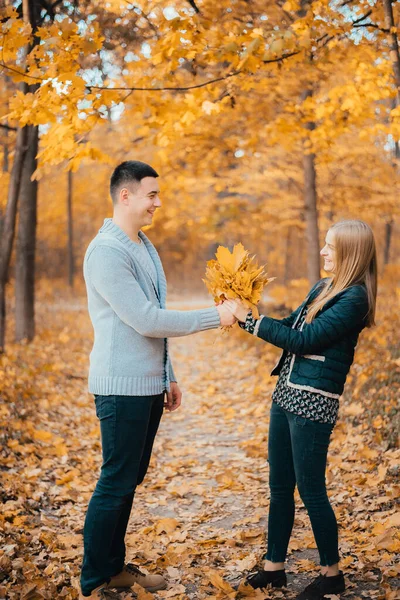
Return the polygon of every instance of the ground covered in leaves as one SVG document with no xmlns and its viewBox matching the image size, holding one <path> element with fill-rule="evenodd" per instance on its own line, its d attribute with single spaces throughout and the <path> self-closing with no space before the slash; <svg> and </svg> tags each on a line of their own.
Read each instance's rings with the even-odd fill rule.
<svg viewBox="0 0 400 600">
<path fill-rule="evenodd" d="M 237 329 L 228 333 L 213 331 L 171 341 L 174 364 L 184 396 L 182 409 L 163 418 L 148 476 L 137 494 L 127 537 L 130 559 L 145 569 L 163 571 L 169 579 L 168 589 L 154 596 L 139 592 L 138 598 L 188 600 L 241 598 L 246 593 L 234 591 L 242 573 L 252 571 L 265 547 L 265 531 L 269 500 L 267 450 L 269 404 L 274 382 L 268 375 L 279 351 Z M 9 343 L 6 354 L 0 358 L 1 436 L 0 598 L 28 600 L 61 598 L 75 600 L 82 552 L 82 529 L 85 511 L 99 471 L 101 451 L 99 433 L 92 397 L 86 393 L 86 370 L 92 335 L 83 297 L 46 287 L 38 293 L 38 336 L 31 345 Z M 400 382 L 398 298 L 393 293 L 381 309 L 378 327 L 363 334 L 331 444 L 328 476 L 329 493 L 340 524 L 342 564 L 349 582 L 344 598 L 399 599 L 400 543 L 398 500 L 400 489 L 398 434 L 398 402 Z M 317 554 L 306 512 L 297 497 L 296 521 L 290 548 L 288 590 L 254 594 L 253 598 L 290 598 L 317 573 Z M 173 304 L 184 308 L 185 301 Z"/>
</svg>

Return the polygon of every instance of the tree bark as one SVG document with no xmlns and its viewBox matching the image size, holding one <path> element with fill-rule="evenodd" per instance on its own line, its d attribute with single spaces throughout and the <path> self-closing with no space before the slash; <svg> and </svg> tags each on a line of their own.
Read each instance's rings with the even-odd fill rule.
<svg viewBox="0 0 400 600">
<path fill-rule="evenodd" d="M 304 200 L 306 227 L 307 247 L 307 273 L 311 286 L 320 279 L 320 257 L 317 201 L 316 173 L 315 164 L 315 154 L 305 154 L 303 159 L 304 171 Z"/>
<path fill-rule="evenodd" d="M 37 194 L 38 186 L 37 181 L 32 181 L 32 176 L 37 167 L 37 159 L 39 132 L 38 126 L 27 125 L 27 148 L 21 176 L 19 207 L 19 215 L 16 248 L 15 311 L 16 315 L 15 338 L 17 342 L 25 339 L 29 341 L 33 339 L 35 331 L 34 312 L 35 264 L 37 209 Z M 39 0 L 22 0 L 22 15 L 24 22 L 32 26 L 33 40 L 25 49 L 27 55 L 35 46 L 39 44 L 40 40 L 36 35 L 37 28 L 40 21 L 41 7 Z M 38 89 L 39 83 L 27 87 L 26 92 L 34 93 Z"/>
<path fill-rule="evenodd" d="M 397 91 L 394 103 L 394 108 L 400 105 L 400 53 L 396 25 L 393 12 L 392 0 L 384 0 L 385 27 L 389 32 L 389 36 L 390 56 L 392 64 L 394 78 Z M 394 220 L 392 216 L 385 224 L 384 267 L 389 263 L 390 255 L 390 249 L 394 224 Z M 397 178 L 400 160 L 400 149 L 399 140 L 395 141 L 393 156 L 394 167 Z"/>
<path fill-rule="evenodd" d="M 2 229 L 2 235 L 0 241 L 0 353 L 4 351 L 5 341 L 6 318 L 5 299 L 5 291 L 15 231 L 17 208 L 23 166 L 25 154 L 27 150 L 27 128 L 22 128 L 17 130 L 15 153 L 10 178 L 7 201 Z"/>
<path fill-rule="evenodd" d="M 385 232 L 384 255 L 384 265 L 385 267 L 388 263 L 389 265 L 390 257 L 390 252 L 393 229 L 394 223 L 393 217 L 391 220 L 386 222 L 385 225 Z"/>
<path fill-rule="evenodd" d="M 385 27 L 389 30 L 389 34 L 390 56 L 392 63 L 394 76 L 397 89 L 397 104 L 400 105 L 400 53 L 397 35 L 397 29 L 395 24 L 392 4 L 392 0 L 384 0 L 385 23 Z"/>
<path fill-rule="evenodd" d="M 9 170 L 9 129 L 5 127 L 4 132 L 4 138 L 5 138 L 3 142 L 3 172 L 8 172 Z"/>
<path fill-rule="evenodd" d="M 67 191 L 67 244 L 68 266 L 68 278 L 69 286 L 72 287 L 74 286 L 75 265 L 74 257 L 73 236 L 73 215 L 72 206 L 73 184 L 73 176 L 72 171 L 68 170 Z"/>
<path fill-rule="evenodd" d="M 292 256 L 292 226 L 288 226 L 287 228 L 285 244 L 285 260 L 284 264 L 283 283 L 286 284 L 288 283 L 291 277 L 292 270 L 291 266 L 293 257 Z"/>
<path fill-rule="evenodd" d="M 32 181 L 31 177 L 37 166 L 38 136 L 38 126 L 27 126 L 28 148 L 26 153 L 21 180 L 18 229 L 17 236 L 16 259 L 16 285 L 15 289 L 16 301 L 16 321 L 15 338 L 17 342 L 26 339 L 31 342 L 35 333 L 34 310 L 35 270 L 36 229 L 37 217 L 37 194 L 38 186 L 37 181 Z"/>
<path fill-rule="evenodd" d="M 315 154 L 306 150 L 305 149 L 303 157 L 304 187 L 304 201 L 306 228 L 307 250 L 307 275 L 311 286 L 320 279 L 320 258 L 318 217 L 317 200 L 317 180 L 315 162 Z M 314 93 L 310 89 L 305 91 L 302 97 L 303 101 Z M 309 131 L 315 129 L 315 122 L 308 122 L 305 127 Z"/>
</svg>

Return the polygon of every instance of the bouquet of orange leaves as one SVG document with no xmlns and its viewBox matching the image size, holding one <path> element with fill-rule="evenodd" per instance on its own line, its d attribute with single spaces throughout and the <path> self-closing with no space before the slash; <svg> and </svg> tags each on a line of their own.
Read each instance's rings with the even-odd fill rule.
<svg viewBox="0 0 400 600">
<path fill-rule="evenodd" d="M 227 247 L 219 246 L 216 253 L 216 260 L 211 260 L 207 262 L 206 272 L 204 281 L 210 294 L 213 296 L 214 300 L 217 304 L 227 299 L 240 299 L 252 312 L 254 318 L 259 318 L 259 313 L 257 307 L 260 300 L 264 287 L 276 278 L 268 278 L 263 266 L 259 267 L 255 260 L 255 256 L 250 256 L 249 252 L 245 250 L 242 244 L 238 243 L 234 247 L 231 253 Z"/>
</svg>

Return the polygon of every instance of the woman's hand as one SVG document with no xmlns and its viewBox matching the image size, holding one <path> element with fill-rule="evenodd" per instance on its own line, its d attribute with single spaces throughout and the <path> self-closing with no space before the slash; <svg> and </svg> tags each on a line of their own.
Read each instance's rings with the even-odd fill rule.
<svg viewBox="0 0 400 600">
<path fill-rule="evenodd" d="M 231 312 L 237 319 L 237 320 L 244 323 L 249 312 L 249 308 L 239 299 L 232 299 L 224 301 L 223 306 L 227 307 Z"/>
</svg>

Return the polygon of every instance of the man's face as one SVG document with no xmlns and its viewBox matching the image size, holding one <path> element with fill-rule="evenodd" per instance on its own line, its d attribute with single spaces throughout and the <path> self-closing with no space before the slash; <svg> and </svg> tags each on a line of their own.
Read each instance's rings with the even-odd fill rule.
<svg viewBox="0 0 400 600">
<path fill-rule="evenodd" d="M 146 177 L 138 184 L 123 189 L 121 192 L 127 201 L 128 212 L 131 216 L 133 221 L 140 227 L 151 225 L 155 212 L 162 205 L 159 196 L 160 191 L 157 178 L 151 177 Z"/>
</svg>

